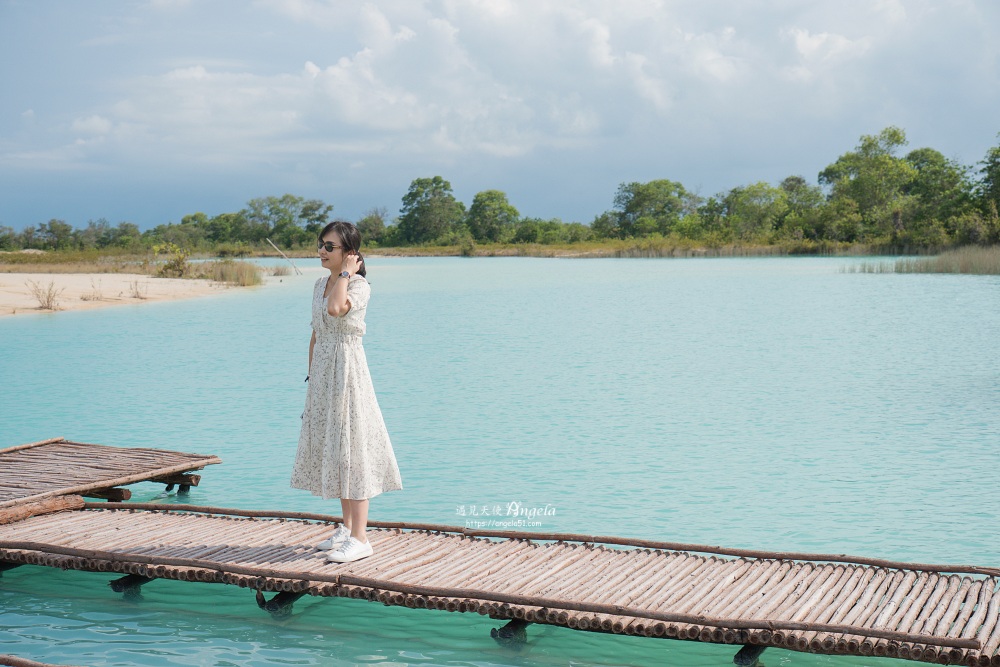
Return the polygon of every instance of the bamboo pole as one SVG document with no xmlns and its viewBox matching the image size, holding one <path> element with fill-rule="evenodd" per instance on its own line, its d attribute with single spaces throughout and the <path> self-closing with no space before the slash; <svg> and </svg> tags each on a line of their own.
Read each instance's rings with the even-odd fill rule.
<svg viewBox="0 0 1000 667">
<path fill-rule="evenodd" d="M 65 437 L 57 437 L 35 442 L 22 444 L 0 449 L 0 455 L 46 445 L 65 441 Z"/>
<path fill-rule="evenodd" d="M 4 665 L 12 667 L 72 667 L 70 666 L 64 666 L 45 663 L 17 656 L 4 654 L 5 655 L 0 655 L 0 665 Z"/>
<path fill-rule="evenodd" d="M 292 261 L 268 238 L 264 239 L 290 264 L 297 275 L 303 275 L 302 273 Z"/>
<path fill-rule="evenodd" d="M 19 505 L 6 509 L 0 510 L 0 525 L 15 523 L 34 516 L 49 514 L 66 510 L 74 510 L 84 507 L 84 499 L 78 495 L 70 495 L 51 498 Z"/>
</svg>

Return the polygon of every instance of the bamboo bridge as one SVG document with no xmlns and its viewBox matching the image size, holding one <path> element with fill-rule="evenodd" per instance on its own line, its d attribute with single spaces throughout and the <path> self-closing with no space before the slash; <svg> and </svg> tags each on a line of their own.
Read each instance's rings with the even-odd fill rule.
<svg viewBox="0 0 1000 667">
<path fill-rule="evenodd" d="M 40 457 L 47 447 L 101 448 L 57 439 L 0 451 L 0 570 L 27 564 L 119 574 L 110 584 L 114 591 L 135 596 L 143 585 L 160 578 L 230 584 L 254 590 L 258 605 L 278 617 L 290 614 L 293 603 L 304 595 L 357 598 L 413 608 L 479 613 L 508 623 L 491 634 L 501 643 L 523 641 L 528 624 L 541 623 L 587 631 L 738 645 L 737 664 L 752 665 L 766 647 L 827 654 L 883 656 L 944 664 L 1000 667 L 1000 569 L 962 565 L 915 564 L 841 555 L 773 552 L 590 535 L 479 531 L 431 524 L 370 522 L 374 556 L 350 564 L 329 563 L 315 545 L 327 536 L 338 517 L 300 512 L 260 511 L 187 505 L 120 502 L 123 494 L 108 486 L 150 480 L 197 483 L 190 471 L 220 461 L 214 457 L 149 450 L 111 448 L 125 469 L 103 469 L 96 455 L 87 457 L 93 479 L 68 478 L 69 454 L 52 449 L 48 460 Z M 85 501 L 87 494 L 113 498 L 111 503 Z M 28 465 L 22 462 L 33 449 L 39 453 Z"/>
</svg>

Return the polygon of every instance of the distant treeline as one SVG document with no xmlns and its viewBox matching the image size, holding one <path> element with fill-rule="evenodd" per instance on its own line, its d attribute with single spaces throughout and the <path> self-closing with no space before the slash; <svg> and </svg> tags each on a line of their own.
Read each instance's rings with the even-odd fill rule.
<svg viewBox="0 0 1000 667">
<path fill-rule="evenodd" d="M 387 208 L 373 208 L 356 221 L 368 246 L 382 247 L 434 245 L 473 247 L 477 244 L 567 244 L 608 239 L 670 239 L 712 247 L 736 244 L 767 245 L 797 242 L 864 244 L 876 248 L 935 249 L 959 245 L 1000 243 L 1000 146 L 991 148 L 982 161 L 973 166 L 962 165 L 929 147 L 902 153 L 907 141 L 903 130 L 890 126 L 876 135 L 863 135 L 856 147 L 819 172 L 816 186 L 801 176 L 789 176 L 776 185 L 760 181 L 705 198 L 690 191 L 679 182 L 668 180 L 622 183 L 613 197 L 613 208 L 596 216 L 589 224 L 522 216 L 501 190 L 487 190 L 477 193 L 468 207 L 454 197 L 450 183 L 440 176 L 414 179 L 403 198 L 398 217 L 390 218 Z M 310 248 L 322 226 L 334 218 L 332 204 L 287 194 L 250 200 L 244 209 L 211 217 L 197 212 L 141 233 L 130 221 L 113 226 L 106 220 L 91 221 L 82 230 L 55 219 L 18 232 L 0 226 L 0 250 L 36 249 L 105 249 L 141 250 L 171 244 L 184 249 L 237 255 L 266 248 L 265 238 L 286 249 Z"/>
</svg>

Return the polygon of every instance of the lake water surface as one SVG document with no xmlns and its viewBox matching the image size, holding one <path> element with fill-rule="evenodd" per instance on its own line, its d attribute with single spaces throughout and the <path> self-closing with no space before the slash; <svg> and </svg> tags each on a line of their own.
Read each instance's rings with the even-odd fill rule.
<svg viewBox="0 0 1000 667">
<path fill-rule="evenodd" d="M 372 258 L 366 352 L 406 489 L 374 499 L 370 518 L 463 525 L 471 506 L 549 507 L 536 530 L 614 535 L 767 549 L 824 551 L 919 561 L 1000 565 L 1000 281 L 997 277 L 851 274 L 840 270 L 854 258 L 647 260 Z M 205 505 L 338 512 L 340 507 L 287 487 L 304 399 L 313 272 L 274 284 L 196 300 L 0 318 L 0 447 L 57 436 L 83 441 L 218 454 L 225 464 L 207 469 L 188 501 Z M 482 616 L 395 608 L 347 599 L 302 598 L 291 619 L 277 622 L 256 608 L 250 590 L 163 580 L 144 586 L 142 603 L 125 602 L 107 588 L 110 575 L 26 567 L 4 573 L 0 582 L 0 651 L 49 662 L 95 665 L 729 665 L 735 649 L 707 644 L 599 635 L 532 625 L 523 651 L 498 648 L 488 634 L 498 624 Z M 772 649 L 764 656 L 767 665 L 868 665 L 890 661 L 806 655 Z M 133 486 L 133 500 L 154 500 L 163 485 Z"/>
</svg>

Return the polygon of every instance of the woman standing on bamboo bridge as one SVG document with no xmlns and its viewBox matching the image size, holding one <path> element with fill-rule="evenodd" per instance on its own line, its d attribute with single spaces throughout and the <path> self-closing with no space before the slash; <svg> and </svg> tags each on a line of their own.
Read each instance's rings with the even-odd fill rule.
<svg viewBox="0 0 1000 667">
<path fill-rule="evenodd" d="M 377 402 L 361 339 L 366 330 L 365 315 L 371 291 L 360 250 L 361 238 L 356 226 L 341 220 L 327 224 L 319 236 L 318 251 L 322 266 L 331 272 L 316 282 L 312 302 L 312 336 L 309 347 L 308 388 L 299 441 L 291 481 L 291 487 L 307 490 L 326 499 L 337 498 L 341 500 L 344 522 L 317 548 L 330 551 L 327 560 L 345 564 L 372 555 L 373 550 L 366 537 L 369 499 L 383 492 L 402 488 L 401 478 L 388 434 Z"/>
</svg>

